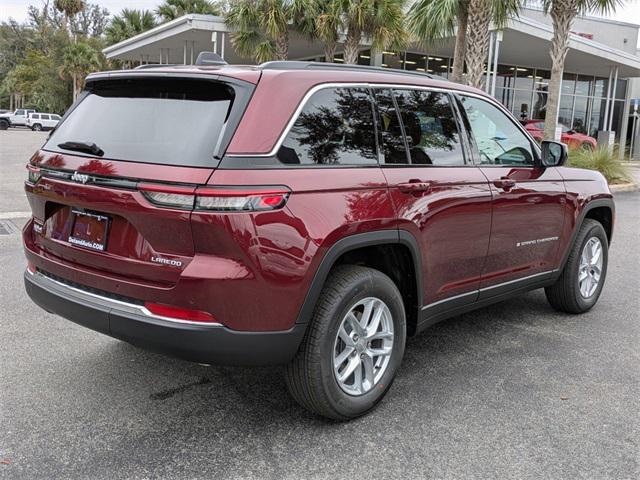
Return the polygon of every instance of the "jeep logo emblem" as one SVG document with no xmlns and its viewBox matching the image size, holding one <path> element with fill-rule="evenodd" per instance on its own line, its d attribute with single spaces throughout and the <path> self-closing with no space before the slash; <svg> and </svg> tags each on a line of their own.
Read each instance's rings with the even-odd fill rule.
<svg viewBox="0 0 640 480">
<path fill-rule="evenodd" d="M 71 180 L 80 183 L 85 184 L 89 181 L 90 177 L 90 176 L 86 174 L 82 174 L 76 171 L 71 177 Z"/>
</svg>

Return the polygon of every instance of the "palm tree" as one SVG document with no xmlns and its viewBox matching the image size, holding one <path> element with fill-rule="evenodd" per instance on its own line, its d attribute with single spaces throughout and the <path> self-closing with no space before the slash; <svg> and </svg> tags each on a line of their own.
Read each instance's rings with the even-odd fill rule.
<svg viewBox="0 0 640 480">
<path fill-rule="evenodd" d="M 69 20 L 82 10 L 85 6 L 85 2 L 82 0 L 54 0 L 54 5 L 55 9 L 64 14 L 64 28 L 68 30 Z"/>
<path fill-rule="evenodd" d="M 324 51 L 325 61 L 331 63 L 333 62 L 339 38 L 339 33 L 341 22 L 340 16 L 335 14 L 333 7 L 333 0 L 316 0 L 317 11 L 312 19 L 312 23 L 310 36 L 320 41 L 324 47 Z"/>
<path fill-rule="evenodd" d="M 370 40 L 372 49 L 381 50 L 385 48 L 400 49 L 405 45 L 408 39 L 408 32 L 405 28 L 405 21 L 404 8 L 407 0 L 333 0 L 328 11 L 336 18 L 332 21 L 339 27 L 338 31 L 345 34 L 344 51 L 344 64 L 357 64 L 360 45 L 364 39 Z"/>
<path fill-rule="evenodd" d="M 561 85 L 565 61 L 569 46 L 569 38 L 572 21 L 578 15 L 590 12 L 607 13 L 615 9 L 618 5 L 622 4 L 621 0 L 543 0 L 544 11 L 551 16 L 554 30 L 550 53 L 552 63 L 551 76 L 548 87 L 548 97 L 545 111 L 552 114 L 545 117 L 544 140 L 554 140 L 557 123 L 557 114 L 559 106 Z"/>
<path fill-rule="evenodd" d="M 221 10 L 217 4 L 208 0 L 166 0 L 156 9 L 156 13 L 160 19 L 164 22 L 170 21 L 185 15 L 193 13 L 198 14 L 221 15 Z"/>
<path fill-rule="evenodd" d="M 81 90 L 84 79 L 87 74 L 100 68 L 101 62 L 100 52 L 87 43 L 83 42 L 71 43 L 63 50 L 62 59 L 62 63 L 59 69 L 59 75 L 64 79 L 71 78 L 73 86 L 73 100 L 76 100 Z"/>
<path fill-rule="evenodd" d="M 106 38 L 108 45 L 114 44 L 135 36 L 156 26 L 156 22 L 152 12 L 147 10 L 125 9 L 118 15 L 115 15 L 105 30 Z"/>
<path fill-rule="evenodd" d="M 467 66 L 467 84 L 480 88 L 486 58 L 488 53 L 489 29 L 492 22 L 498 28 L 503 27 L 511 16 L 517 16 L 524 0 L 418 0 L 409 11 L 408 20 L 410 31 L 425 43 L 430 43 L 451 36 L 457 26 L 456 38 L 454 52 L 454 61 L 451 79 L 458 82 L 462 80 L 465 61 Z"/>
<path fill-rule="evenodd" d="M 409 30 L 427 46 L 445 38 L 449 37 L 456 33 L 451 80 L 457 82 L 461 82 L 463 76 L 467 29 L 469 0 L 419 0 L 413 4 L 408 13 L 407 21 Z"/>
<path fill-rule="evenodd" d="M 297 26 L 306 18 L 310 18 L 315 8 L 315 2 L 311 0 L 237 0 L 231 3 L 226 18 L 226 23 L 236 30 L 231 36 L 234 47 L 241 55 L 254 58 L 259 62 L 271 60 L 286 60 L 288 56 L 289 40 L 289 25 Z"/>
</svg>

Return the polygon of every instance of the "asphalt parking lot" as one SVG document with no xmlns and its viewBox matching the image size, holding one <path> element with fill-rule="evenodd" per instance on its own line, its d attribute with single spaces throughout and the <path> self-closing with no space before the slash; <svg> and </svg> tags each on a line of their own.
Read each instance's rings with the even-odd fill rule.
<svg viewBox="0 0 640 480">
<path fill-rule="evenodd" d="M 330 423 L 305 412 L 288 396 L 279 368 L 256 369 L 207 367 L 148 353 L 46 313 L 28 301 L 21 282 L 25 264 L 18 232 L 0 236 L 0 478 L 15 479 L 85 478 L 217 478 L 222 479 L 337 478 L 439 478 L 640 479 L 640 215 L 640 193 L 626 193 L 617 195 L 617 221 L 606 286 L 597 307 L 581 317 L 558 314 L 549 307 L 541 290 L 444 322 L 409 341 L 403 366 L 391 391 L 379 408 L 364 418 L 348 423 Z M 23 130 L 0 131 L 0 221 L 22 227 L 28 207 L 22 191 L 25 162 L 47 135 Z"/>
</svg>

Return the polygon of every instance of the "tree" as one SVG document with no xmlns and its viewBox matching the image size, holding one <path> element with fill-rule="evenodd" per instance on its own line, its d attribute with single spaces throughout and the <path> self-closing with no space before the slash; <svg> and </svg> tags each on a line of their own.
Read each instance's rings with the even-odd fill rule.
<svg viewBox="0 0 640 480">
<path fill-rule="evenodd" d="M 261 62 L 272 60 L 286 60 L 288 56 L 289 38 L 289 25 L 299 25 L 305 17 L 309 17 L 315 6 L 315 2 L 311 0 L 238 0 L 231 3 L 225 22 L 236 30 L 231 37 L 234 46 L 241 55 L 255 58 L 256 61 Z"/>
<path fill-rule="evenodd" d="M 589 12 L 608 13 L 621 4 L 621 0 L 543 0 L 544 11 L 551 16 L 554 31 L 550 51 L 550 55 L 552 63 L 551 76 L 548 88 L 548 95 L 546 107 L 546 112 L 551 114 L 545 116 L 544 140 L 554 140 L 557 123 L 557 116 L 560 98 L 561 85 L 564 68 L 564 64 L 569 47 L 569 40 L 571 25 L 575 17 L 579 14 L 584 14 Z"/>
<path fill-rule="evenodd" d="M 84 79 L 88 73 L 99 69 L 102 63 L 99 51 L 86 42 L 78 42 L 69 45 L 64 49 L 62 57 L 62 64 L 59 68 L 59 74 L 61 78 L 71 78 L 73 86 L 73 101 L 77 99 L 78 95 L 81 90 Z"/>
<path fill-rule="evenodd" d="M 206 0 L 166 0 L 156 9 L 156 13 L 160 19 L 164 22 L 170 21 L 185 15 L 193 13 L 200 14 L 221 15 L 221 10 L 216 3 Z"/>
<path fill-rule="evenodd" d="M 427 46 L 448 37 L 456 33 L 452 70 L 450 80 L 461 83 L 463 76 L 466 45 L 469 0 L 417 0 L 410 9 L 407 17 L 408 29 Z"/>
<path fill-rule="evenodd" d="M 54 0 L 54 5 L 56 9 L 64 14 L 64 28 L 69 29 L 70 19 L 83 10 L 85 5 L 83 0 Z"/>
<path fill-rule="evenodd" d="M 107 43 L 110 45 L 120 42 L 155 27 L 156 23 L 153 13 L 147 10 L 123 9 L 119 15 L 114 16 L 105 30 Z"/>
<path fill-rule="evenodd" d="M 405 20 L 404 9 L 406 0 L 332 0 L 331 7 L 332 14 L 339 20 L 339 29 L 345 34 L 344 53 L 344 63 L 349 64 L 357 64 L 360 45 L 364 39 L 369 39 L 373 50 L 381 50 L 385 48 L 400 49 L 405 45 L 408 39 L 408 33 L 404 26 Z"/>
</svg>

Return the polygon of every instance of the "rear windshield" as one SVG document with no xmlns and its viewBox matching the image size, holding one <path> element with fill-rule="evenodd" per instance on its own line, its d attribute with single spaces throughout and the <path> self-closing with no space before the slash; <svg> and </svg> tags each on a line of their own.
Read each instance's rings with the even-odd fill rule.
<svg viewBox="0 0 640 480">
<path fill-rule="evenodd" d="M 85 152 L 68 150 L 58 146 L 67 142 L 83 142 L 95 145 L 104 152 L 102 158 L 106 159 L 143 162 L 157 164 L 195 166 L 215 166 L 214 160 L 221 138 L 228 127 L 228 122 L 236 97 L 234 88 L 228 84 L 211 80 L 148 78 L 101 80 L 89 84 L 84 97 L 63 122 L 58 127 L 44 146 L 46 150 L 76 155 L 92 155 Z"/>
</svg>

